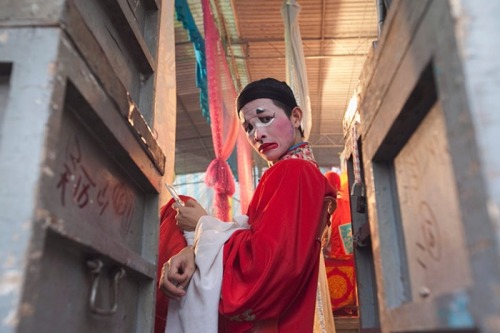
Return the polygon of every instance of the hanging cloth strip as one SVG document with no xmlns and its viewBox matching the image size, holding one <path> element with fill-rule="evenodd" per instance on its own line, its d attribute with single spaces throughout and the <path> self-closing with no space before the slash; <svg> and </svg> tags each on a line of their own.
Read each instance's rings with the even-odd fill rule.
<svg viewBox="0 0 500 333">
<path fill-rule="evenodd" d="M 213 215 L 223 221 L 229 221 L 230 208 L 229 203 L 229 197 L 233 195 L 235 190 L 234 179 L 227 161 L 234 147 L 238 132 L 238 123 L 234 105 L 236 94 L 232 79 L 226 59 L 225 53 L 210 7 L 210 0 L 202 0 L 205 39 L 209 101 L 209 106 L 211 122 L 211 127 L 215 158 L 208 167 L 205 180 L 206 185 L 214 188 L 215 192 Z"/>
<path fill-rule="evenodd" d="M 295 0 L 284 0 L 281 10 L 285 28 L 286 71 L 286 80 L 292 89 L 299 105 L 303 112 L 302 128 L 304 132 L 305 140 L 308 140 L 312 124 L 311 110 L 306 66 L 298 18 L 301 7 Z"/>
<path fill-rule="evenodd" d="M 208 98 L 207 79 L 207 74 L 205 50 L 205 45 L 204 40 L 195 23 L 193 17 L 186 0 L 175 0 L 175 8 L 177 20 L 182 23 L 183 27 L 187 30 L 190 41 L 193 43 L 197 65 L 196 66 L 196 85 L 200 91 L 200 105 L 202 114 L 208 123 L 210 124 L 209 104 Z"/>
<path fill-rule="evenodd" d="M 238 178 L 239 182 L 241 214 L 246 214 L 249 204 L 254 192 L 252 177 L 252 158 L 250 145 L 248 143 L 246 134 L 241 126 L 237 126 L 239 127 L 239 131 L 237 139 L 237 144 Z"/>
</svg>

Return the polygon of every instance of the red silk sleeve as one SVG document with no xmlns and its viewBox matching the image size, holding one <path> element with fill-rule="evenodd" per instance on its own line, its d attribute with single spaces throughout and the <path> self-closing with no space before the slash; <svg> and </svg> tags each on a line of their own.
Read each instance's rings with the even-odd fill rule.
<svg viewBox="0 0 500 333">
<path fill-rule="evenodd" d="M 184 248 L 187 244 L 181 230 L 177 227 L 175 217 L 177 212 L 170 206 L 174 203 L 174 199 L 171 199 L 168 203 L 161 207 L 160 216 L 159 245 L 158 252 L 157 281 L 158 282 L 161 275 L 161 270 L 165 262 Z M 165 333 L 166 319 L 168 309 L 168 297 L 159 289 L 157 283 L 155 310 L 155 333 Z M 180 198 L 185 201 L 193 198 L 181 195 Z"/>
<path fill-rule="evenodd" d="M 261 180 L 248 209 L 250 229 L 234 233 L 224 246 L 224 271 L 219 312 L 227 318 L 237 320 L 264 320 L 270 318 L 278 318 L 291 307 L 294 302 L 300 302 L 306 293 L 316 292 L 320 243 L 317 239 L 319 219 L 324 196 L 334 194 L 326 179 L 311 162 L 290 159 L 279 162 L 265 173 Z"/>
</svg>

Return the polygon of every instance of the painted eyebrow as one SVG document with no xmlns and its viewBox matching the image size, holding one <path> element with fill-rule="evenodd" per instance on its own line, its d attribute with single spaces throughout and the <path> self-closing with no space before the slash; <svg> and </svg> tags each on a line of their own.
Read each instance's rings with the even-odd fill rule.
<svg viewBox="0 0 500 333">
<path fill-rule="evenodd" d="M 265 109 L 264 109 L 260 107 L 259 107 L 257 108 L 256 109 L 256 113 L 257 115 L 262 113 L 265 112 Z"/>
</svg>

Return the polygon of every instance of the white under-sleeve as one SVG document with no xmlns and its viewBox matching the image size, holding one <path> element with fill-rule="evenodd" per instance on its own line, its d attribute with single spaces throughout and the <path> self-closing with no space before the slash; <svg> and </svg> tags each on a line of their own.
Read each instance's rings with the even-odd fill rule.
<svg viewBox="0 0 500 333">
<path fill-rule="evenodd" d="M 180 301 L 174 300 L 169 301 L 166 329 L 165 333 L 218 333 L 218 309 L 221 289 L 223 268 L 222 262 L 224 244 L 235 231 L 249 228 L 247 215 L 235 216 L 232 222 L 223 222 L 213 216 L 205 216 L 201 217 L 194 232 L 194 243 L 196 270 L 186 291 L 186 295 Z"/>
</svg>

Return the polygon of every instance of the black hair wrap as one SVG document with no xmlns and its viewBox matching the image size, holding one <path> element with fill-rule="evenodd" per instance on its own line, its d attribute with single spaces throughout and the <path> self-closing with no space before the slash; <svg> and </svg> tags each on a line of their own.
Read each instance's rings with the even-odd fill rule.
<svg viewBox="0 0 500 333">
<path fill-rule="evenodd" d="M 246 104 L 256 99 L 263 98 L 267 98 L 278 101 L 288 106 L 292 109 L 297 106 L 298 106 L 292 90 L 285 82 L 279 81 L 273 78 L 266 78 L 252 82 L 245 87 L 240 93 L 237 99 L 237 109 L 238 113 Z"/>
</svg>

